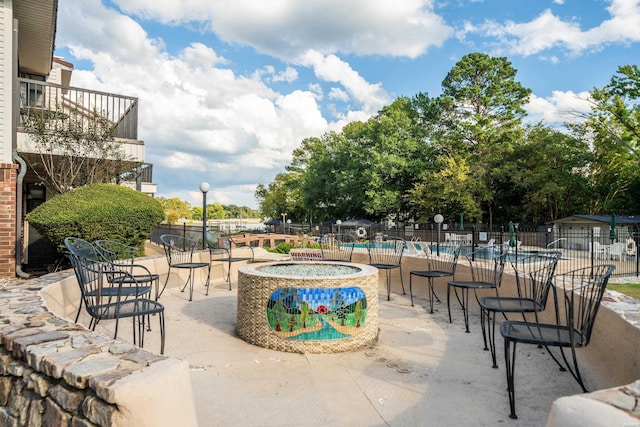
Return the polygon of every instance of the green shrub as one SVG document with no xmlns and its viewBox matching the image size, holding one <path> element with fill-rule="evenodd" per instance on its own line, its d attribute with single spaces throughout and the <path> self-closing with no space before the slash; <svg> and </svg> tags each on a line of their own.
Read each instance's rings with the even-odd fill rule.
<svg viewBox="0 0 640 427">
<path fill-rule="evenodd" d="M 92 242 L 101 239 L 115 240 L 139 248 L 139 255 L 144 254 L 144 242 L 149 239 L 152 231 L 164 218 L 164 212 L 160 203 L 152 197 L 122 186 L 113 184 L 93 184 L 80 187 L 69 192 L 56 196 L 39 206 L 26 216 L 27 221 L 46 238 L 60 249 L 64 249 L 64 238 L 71 236 L 81 238 Z"/>
<path fill-rule="evenodd" d="M 265 248 L 267 251 L 275 253 L 285 254 L 289 254 L 290 250 L 294 247 L 291 243 L 283 242 L 278 244 L 275 248 Z"/>
</svg>

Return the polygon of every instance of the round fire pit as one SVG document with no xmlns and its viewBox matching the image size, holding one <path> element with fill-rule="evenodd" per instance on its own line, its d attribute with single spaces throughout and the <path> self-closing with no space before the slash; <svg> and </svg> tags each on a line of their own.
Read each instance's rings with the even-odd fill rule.
<svg viewBox="0 0 640 427">
<path fill-rule="evenodd" d="M 285 262 L 250 264 L 240 267 L 238 275 L 238 302 L 236 331 L 241 338 L 250 343 L 263 347 L 281 351 L 308 353 L 329 353 L 353 350 L 374 343 L 378 332 L 378 270 L 368 265 L 352 263 L 318 262 Z"/>
</svg>

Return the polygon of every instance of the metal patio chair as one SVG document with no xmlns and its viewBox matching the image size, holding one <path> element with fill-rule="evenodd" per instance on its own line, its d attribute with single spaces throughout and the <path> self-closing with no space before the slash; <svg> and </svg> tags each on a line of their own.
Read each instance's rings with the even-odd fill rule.
<svg viewBox="0 0 640 427">
<path fill-rule="evenodd" d="M 118 275 L 118 279 L 114 282 L 108 275 L 107 280 L 101 287 L 101 295 L 108 297 L 119 295 L 123 300 L 132 297 L 142 297 L 150 294 L 152 289 L 152 280 L 147 276 L 143 275 L 142 280 L 134 280 L 130 283 L 125 282 L 127 277 Z M 91 242 L 75 237 L 66 237 L 64 242 L 68 252 L 73 255 L 89 262 L 96 263 L 105 263 L 111 266 L 105 270 L 120 270 L 130 272 L 128 267 L 122 268 L 118 265 L 111 262 L 102 257 L 97 248 Z M 85 298 L 81 298 L 75 320 L 77 324 Z M 79 284 L 84 279 L 78 276 L 80 270 L 73 269 Z M 90 293 L 87 297 L 94 297 Z M 86 292 L 93 292 L 93 289 Z"/>
<path fill-rule="evenodd" d="M 347 234 L 325 234 L 319 241 L 323 261 L 328 261 L 351 262 L 356 239 L 353 235 Z"/>
<path fill-rule="evenodd" d="M 532 344 L 544 347 L 558 365 L 561 371 L 568 370 L 581 387 L 583 392 L 588 392 L 580 373 L 576 353 L 576 347 L 585 347 L 589 344 L 595 321 L 607 283 L 615 267 L 607 264 L 577 269 L 567 273 L 557 274 L 553 278 L 555 286 L 552 286 L 556 323 L 541 323 L 534 321 L 506 321 L 501 324 L 500 331 L 504 339 L 505 364 L 510 411 L 509 418 L 517 419 L 515 408 L 515 360 L 517 343 Z M 551 347 L 557 347 L 561 354 L 562 362 L 551 352 Z M 568 362 L 564 349 L 571 348 L 572 363 Z M 558 302 L 558 291 L 562 293 L 563 301 Z"/>
<path fill-rule="evenodd" d="M 137 254 L 138 248 L 113 240 L 97 240 L 95 243 L 96 250 L 103 260 L 107 261 L 115 268 L 127 271 L 136 279 L 137 283 L 142 285 L 151 284 L 155 286 L 155 300 L 158 300 L 162 292 L 159 291 L 159 275 L 151 272 L 148 268 L 141 264 L 137 264 L 135 259 Z"/>
<path fill-rule="evenodd" d="M 388 237 L 374 240 L 366 244 L 370 260 L 370 265 L 382 270 L 385 270 L 386 274 L 387 300 L 390 300 L 391 282 L 391 270 L 395 269 L 399 269 L 403 295 L 406 294 L 404 287 L 402 276 L 402 269 L 401 262 L 402 256 L 405 246 L 405 240 L 398 237 Z"/>
<path fill-rule="evenodd" d="M 473 252 L 465 256 L 465 258 L 469 266 L 471 277 L 469 280 L 452 280 L 447 283 L 447 306 L 450 324 L 452 322 L 450 300 L 450 292 L 453 287 L 456 298 L 463 311 L 465 330 L 469 334 L 469 291 L 473 289 L 476 300 L 478 300 L 477 291 L 485 289 L 497 289 L 501 284 L 506 258 L 509 252 L 509 245 L 500 245 L 494 249 L 480 248 Z"/>
<path fill-rule="evenodd" d="M 231 235 L 215 230 L 209 230 L 206 234 L 206 241 L 210 254 L 210 262 L 222 262 L 227 264 L 227 273 L 224 281 L 229 282 L 229 290 L 231 290 L 231 267 L 234 262 L 254 262 L 254 248 L 249 244 L 236 242 Z M 238 250 L 244 250 L 246 255 L 238 255 Z M 208 286 L 207 291 L 206 295 L 208 295 Z M 246 249 L 249 250 L 248 254 Z"/>
<path fill-rule="evenodd" d="M 489 296 L 480 298 L 479 303 L 481 311 L 481 325 L 486 351 L 488 340 L 493 364 L 492 367 L 497 368 L 495 340 L 496 318 L 500 312 L 506 321 L 508 313 L 521 314 L 524 320 L 527 313 L 534 313 L 534 315 L 545 310 L 556 267 L 562 253 L 558 251 L 543 252 L 523 257 L 511 262 L 515 274 L 516 296 Z"/>
<path fill-rule="evenodd" d="M 416 270 L 410 271 L 410 289 L 411 305 L 414 306 L 412 290 L 412 282 L 414 276 L 427 278 L 429 298 L 430 313 L 433 313 L 433 300 L 435 299 L 439 302 L 441 301 L 436 294 L 434 288 L 434 280 L 438 278 L 447 277 L 455 278 L 455 273 L 462 245 L 459 244 L 454 246 L 450 246 L 446 248 L 448 250 L 442 250 L 438 253 L 428 253 L 425 259 L 425 270 Z"/>
<path fill-rule="evenodd" d="M 190 289 L 189 296 L 189 301 L 192 301 L 194 282 L 195 277 L 194 270 L 205 268 L 207 269 L 207 276 L 205 285 L 208 293 L 210 278 L 211 262 L 206 262 L 194 261 L 193 258 L 194 251 L 198 243 L 197 241 L 181 236 L 177 235 L 166 234 L 161 236 L 160 239 L 163 245 L 169 269 L 168 269 L 166 281 L 163 287 L 163 292 L 166 287 L 171 273 L 171 269 L 185 269 L 189 270 L 189 275 L 184 285 L 181 290 L 182 293 L 188 285 Z"/>
<path fill-rule="evenodd" d="M 91 319 L 88 327 L 93 331 L 101 320 L 115 320 L 114 339 L 117 339 L 120 318 L 132 318 L 133 334 L 133 344 L 144 348 L 145 322 L 152 315 L 157 315 L 159 319 L 161 339 L 161 354 L 164 354 L 165 335 L 164 306 L 156 301 L 138 296 L 124 296 L 123 289 L 139 287 L 135 279 L 130 273 L 120 270 L 111 270 L 109 263 L 98 261 L 69 252 L 68 256 L 74 269 L 85 308 Z"/>
</svg>

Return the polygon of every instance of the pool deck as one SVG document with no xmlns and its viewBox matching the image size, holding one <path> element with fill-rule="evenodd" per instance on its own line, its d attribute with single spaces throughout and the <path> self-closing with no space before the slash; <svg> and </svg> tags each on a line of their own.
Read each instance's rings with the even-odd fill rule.
<svg viewBox="0 0 640 427">
<path fill-rule="evenodd" d="M 222 279 L 216 279 L 206 297 L 202 284 L 196 287 L 191 303 L 172 281 L 160 300 L 166 307 L 167 331 L 166 355 L 189 361 L 197 415 L 200 427 L 237 425 L 248 426 L 462 426 L 494 426 L 500 424 L 512 426 L 545 426 L 553 400 L 562 396 L 578 394 L 581 390 L 568 372 L 561 372 L 542 348 L 519 346 L 516 374 L 516 392 L 518 420 L 509 420 L 509 413 L 502 345 L 498 348 L 499 369 L 492 369 L 489 352 L 483 350 L 477 305 L 470 311 L 471 333 L 465 334 L 461 309 L 452 305 L 453 323 L 448 322 L 446 302 L 436 303 L 434 315 L 427 312 L 428 301 L 418 295 L 415 307 L 411 306 L 409 295 L 402 295 L 399 283 L 394 283 L 391 301 L 387 301 L 384 286 L 380 281 L 379 318 L 379 337 L 377 343 L 357 351 L 329 354 L 301 354 L 273 351 L 246 343 L 236 336 L 236 282 L 230 292 Z M 581 365 L 589 389 L 599 389 L 609 385 L 596 377 L 588 359 Z M 159 347 L 157 330 L 147 333 L 145 347 L 153 351 Z"/>
</svg>

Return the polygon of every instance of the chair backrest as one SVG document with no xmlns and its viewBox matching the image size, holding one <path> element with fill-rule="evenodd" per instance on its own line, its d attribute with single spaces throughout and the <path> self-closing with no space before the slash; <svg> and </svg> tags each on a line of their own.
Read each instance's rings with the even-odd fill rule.
<svg viewBox="0 0 640 427">
<path fill-rule="evenodd" d="M 235 238 L 232 235 L 226 234 L 224 236 L 226 237 L 230 252 L 233 252 L 233 248 L 242 249 L 250 249 L 250 256 L 241 257 L 244 259 L 248 259 L 252 261 L 254 260 L 254 247 L 251 243 L 257 243 L 257 239 L 249 242 L 240 242 Z"/>
<path fill-rule="evenodd" d="M 102 302 L 102 291 L 103 280 L 100 264 L 93 261 L 88 258 L 84 258 L 69 251 L 68 256 L 74 269 L 81 292 L 81 296 L 87 312 L 91 317 L 99 317 L 99 314 L 95 308 L 100 306 Z"/>
<path fill-rule="evenodd" d="M 374 265 L 395 266 L 400 266 L 402 256 L 405 246 L 405 240 L 398 237 L 387 237 L 379 240 L 371 241 L 366 244 L 370 260 L 370 264 Z"/>
<path fill-rule="evenodd" d="M 67 255 L 74 269 L 74 273 L 82 292 L 83 292 L 83 284 L 89 281 L 84 265 L 89 264 L 97 264 L 96 269 L 99 265 L 101 259 L 95 247 L 91 242 L 75 237 L 68 237 L 63 241 L 67 249 Z"/>
<path fill-rule="evenodd" d="M 352 255 L 356 241 L 355 237 L 349 234 L 325 234 L 319 241 L 319 243 L 322 255 L 322 259 L 328 261 L 339 261 L 350 262 L 352 259 Z"/>
<path fill-rule="evenodd" d="M 416 241 L 412 243 L 414 247 L 420 256 L 429 256 L 432 252 L 432 250 L 429 243 L 427 242 Z"/>
<path fill-rule="evenodd" d="M 230 246 L 228 236 L 224 233 L 220 231 L 216 230 L 208 230 L 206 234 L 206 241 L 207 247 L 211 254 L 219 254 L 228 253 Z"/>
<path fill-rule="evenodd" d="M 603 264 L 574 270 L 569 272 L 555 275 L 554 280 L 556 288 L 563 291 L 565 306 L 564 325 L 568 326 L 569 332 L 573 342 L 578 346 L 585 346 L 589 343 L 594 324 L 606 286 L 615 266 Z M 574 335 L 578 333 L 578 338 Z"/>
<path fill-rule="evenodd" d="M 466 255 L 465 256 L 470 269 L 473 282 L 493 284 L 495 287 L 499 287 L 501 284 L 504 267 L 510 248 L 508 244 L 504 244 L 493 248 L 481 248 Z"/>
<path fill-rule="evenodd" d="M 435 271 L 455 277 L 455 273 L 458 263 L 459 256 L 461 252 L 462 247 L 461 243 L 453 246 L 441 247 L 439 252 L 432 252 L 427 255 L 427 267 L 428 271 Z"/>
<path fill-rule="evenodd" d="M 533 300 L 536 306 L 538 312 L 545 309 L 549 292 L 553 283 L 552 278 L 555 272 L 557 264 L 561 257 L 562 253 L 558 251 L 553 251 L 549 252 L 543 252 L 519 258 L 511 262 L 516 278 L 516 285 L 518 297 Z"/>
<path fill-rule="evenodd" d="M 120 242 L 111 240 L 97 240 L 95 243 L 95 248 L 104 261 L 121 268 L 133 268 L 138 249 L 136 247 L 130 246 Z"/>
<path fill-rule="evenodd" d="M 164 248 L 167 261 L 170 265 L 174 265 L 188 263 L 192 263 L 193 252 L 197 244 L 197 241 L 181 236 L 177 235 L 166 234 L 161 236 L 160 239 Z"/>
<path fill-rule="evenodd" d="M 85 258 L 95 262 L 101 261 L 101 257 L 98 252 L 96 248 L 91 242 L 75 237 L 68 237 L 64 239 L 64 243 L 69 253 L 81 258 Z"/>
</svg>

